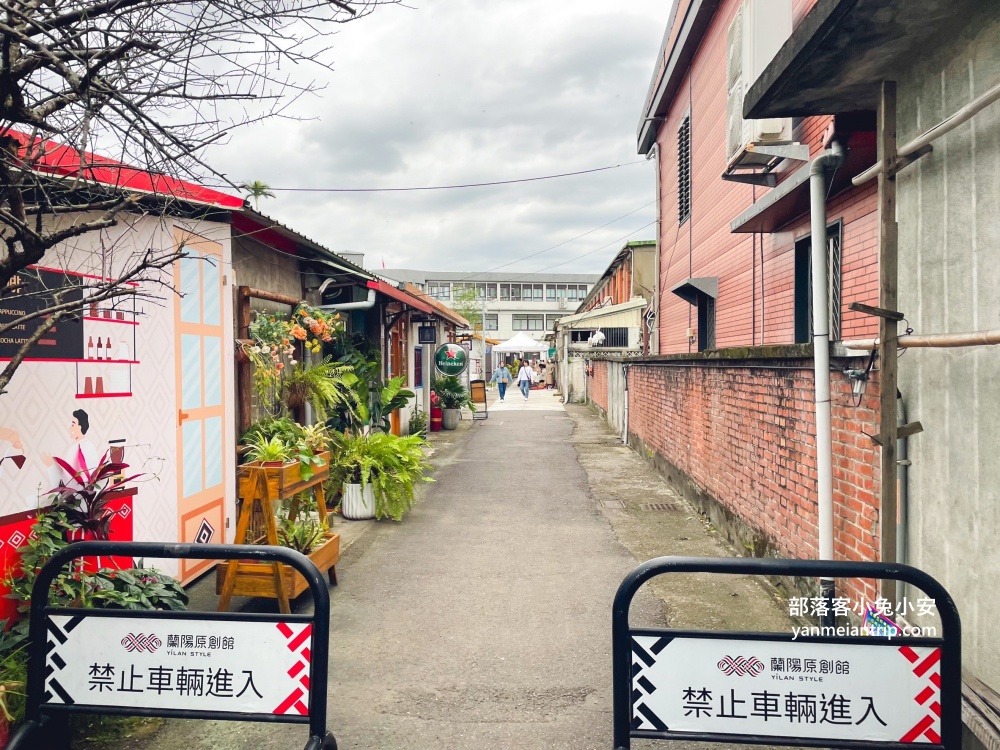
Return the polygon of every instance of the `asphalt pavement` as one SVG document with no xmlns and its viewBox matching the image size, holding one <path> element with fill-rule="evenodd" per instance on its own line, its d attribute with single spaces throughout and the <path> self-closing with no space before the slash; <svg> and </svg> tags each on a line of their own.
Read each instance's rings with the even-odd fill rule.
<svg viewBox="0 0 1000 750">
<path fill-rule="evenodd" d="M 436 443 L 434 483 L 427 485 L 422 501 L 401 523 L 381 522 L 350 548 L 338 566 L 340 585 L 332 593 L 329 723 L 342 750 L 570 750 L 611 748 L 611 698 L 610 611 L 615 588 L 637 560 L 618 538 L 602 503 L 597 501 L 574 439 L 575 424 L 553 393 L 533 392 L 526 403 L 516 391 L 484 421 L 468 423 Z M 170 721 L 154 738 L 132 746 L 148 750 L 265 750 L 303 747 L 307 732 L 300 726 L 212 722 Z M 634 614 L 643 624 L 664 624 L 667 607 L 649 592 L 635 599 Z M 600 441 L 612 452 L 615 439 L 609 432 Z"/>
</svg>

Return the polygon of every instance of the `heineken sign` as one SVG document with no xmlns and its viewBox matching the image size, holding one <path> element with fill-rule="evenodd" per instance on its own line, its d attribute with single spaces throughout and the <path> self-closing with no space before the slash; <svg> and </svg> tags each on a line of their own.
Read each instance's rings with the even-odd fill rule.
<svg viewBox="0 0 1000 750">
<path fill-rule="evenodd" d="M 456 344 L 444 344 L 437 349 L 435 353 L 435 364 L 437 369 L 443 374 L 449 376 L 459 375 L 465 371 L 469 363 L 469 359 L 468 354 L 465 349 Z"/>
</svg>

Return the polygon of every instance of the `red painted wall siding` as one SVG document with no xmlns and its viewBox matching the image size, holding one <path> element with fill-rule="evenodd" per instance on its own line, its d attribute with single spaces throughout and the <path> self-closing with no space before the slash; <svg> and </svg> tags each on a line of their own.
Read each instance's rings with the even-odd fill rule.
<svg viewBox="0 0 1000 750">
<path fill-rule="evenodd" d="M 733 234 L 729 222 L 766 193 L 768 189 L 720 180 L 726 166 L 726 38 L 728 27 L 739 4 L 738 0 L 723 0 L 657 137 L 660 151 L 661 219 L 660 283 L 662 292 L 658 334 L 661 353 L 683 353 L 696 349 L 687 338 L 687 329 L 697 327 L 697 310 L 668 290 L 689 276 L 718 277 L 719 291 L 716 307 L 716 347 L 727 347 L 794 342 L 794 242 L 810 232 L 808 215 L 804 215 L 776 233 L 760 235 Z M 844 221 L 842 278 L 844 335 L 875 335 L 877 322 L 846 310 L 851 301 L 870 301 L 877 298 L 877 238 L 869 234 L 876 228 L 876 185 L 871 184 L 836 195 L 828 206 L 830 222 Z M 682 224 L 678 224 L 677 132 L 686 114 L 691 113 L 692 150 L 692 216 Z M 794 130 L 796 139 L 809 144 L 812 155 L 823 150 L 823 136 L 832 119 L 828 115 L 803 119 Z M 782 172 L 787 178 L 797 164 Z M 797 2 L 796 12 L 806 7 Z M 761 294 L 764 298 L 762 322 Z"/>
<path fill-rule="evenodd" d="M 632 260 L 630 255 L 619 266 L 608 279 L 604 280 L 602 285 L 594 296 L 581 312 L 586 312 L 599 306 L 605 299 L 610 298 L 612 304 L 619 304 L 630 300 L 632 288 Z"/>
</svg>

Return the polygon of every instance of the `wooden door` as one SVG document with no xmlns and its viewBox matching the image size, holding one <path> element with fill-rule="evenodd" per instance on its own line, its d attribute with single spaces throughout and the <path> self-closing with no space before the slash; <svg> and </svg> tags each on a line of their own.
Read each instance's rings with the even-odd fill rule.
<svg viewBox="0 0 1000 750">
<path fill-rule="evenodd" d="M 180 293 L 175 299 L 175 342 L 177 430 L 177 462 L 179 541 L 187 543 L 223 543 L 225 534 L 224 476 L 226 433 L 225 416 L 224 347 L 222 265 L 222 245 L 183 230 L 175 229 L 175 243 L 183 244 L 190 257 L 179 260 L 174 266 L 175 282 Z M 213 561 L 183 559 L 180 563 L 180 580 L 185 583 L 207 570 Z"/>
</svg>

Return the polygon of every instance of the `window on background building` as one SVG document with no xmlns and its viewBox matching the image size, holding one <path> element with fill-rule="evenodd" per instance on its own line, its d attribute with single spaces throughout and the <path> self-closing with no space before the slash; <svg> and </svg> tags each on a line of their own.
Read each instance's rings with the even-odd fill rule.
<svg viewBox="0 0 1000 750">
<path fill-rule="evenodd" d="M 485 331 L 497 331 L 499 327 L 498 324 L 498 314 L 487 314 L 485 317 Z"/>
<path fill-rule="evenodd" d="M 510 284 L 499 284 L 499 297 L 501 301 L 510 301 Z"/>
<path fill-rule="evenodd" d="M 577 300 L 577 285 L 568 285 L 568 289 L 567 291 L 569 300 Z"/>
<path fill-rule="evenodd" d="M 796 343 L 809 343 L 812 339 L 813 324 L 811 238 L 806 236 L 795 243 L 794 276 L 794 331 Z M 827 264 L 829 293 L 829 303 L 830 341 L 841 341 L 842 293 L 841 245 L 842 224 L 838 222 L 827 228 L 828 238 Z"/>
<path fill-rule="evenodd" d="M 583 299 L 587 296 L 588 288 L 586 284 L 581 284 L 583 285 L 578 285 L 578 291 L 579 299 Z"/>
<path fill-rule="evenodd" d="M 414 374 L 413 387 L 418 388 L 423 387 L 423 361 L 422 356 L 423 348 L 419 346 L 414 348 Z"/>
<path fill-rule="evenodd" d="M 521 301 L 522 297 L 521 295 L 522 291 L 520 284 L 510 284 L 510 301 Z"/>
<path fill-rule="evenodd" d="M 691 209 L 691 140 L 690 115 L 683 120 L 678 131 L 678 224 L 682 223 L 690 217 Z"/>
<path fill-rule="evenodd" d="M 428 293 L 432 298 L 440 300 L 449 300 L 451 297 L 451 293 L 450 284 L 446 282 L 429 281 L 428 284 Z"/>
<path fill-rule="evenodd" d="M 534 284 L 532 287 L 532 299 L 539 302 L 543 300 L 544 288 L 544 284 Z"/>
<path fill-rule="evenodd" d="M 555 323 L 564 315 L 552 314 L 546 316 L 546 330 L 551 331 L 555 329 Z"/>
<path fill-rule="evenodd" d="M 545 287 L 546 291 L 546 301 L 553 302 L 556 300 L 556 286 L 548 283 Z"/>
<path fill-rule="evenodd" d="M 540 331 L 544 330 L 545 320 L 544 314 L 514 314 L 512 317 L 512 327 L 514 331 Z"/>
<path fill-rule="evenodd" d="M 486 283 L 478 283 L 475 285 L 476 291 L 476 300 L 482 300 L 486 299 Z"/>
<path fill-rule="evenodd" d="M 565 299 L 567 296 L 567 285 L 563 284 L 559 284 L 556 286 L 557 292 L 557 299 Z"/>
<path fill-rule="evenodd" d="M 487 284 L 487 298 L 490 300 L 497 300 L 497 284 L 493 283 Z"/>
</svg>

